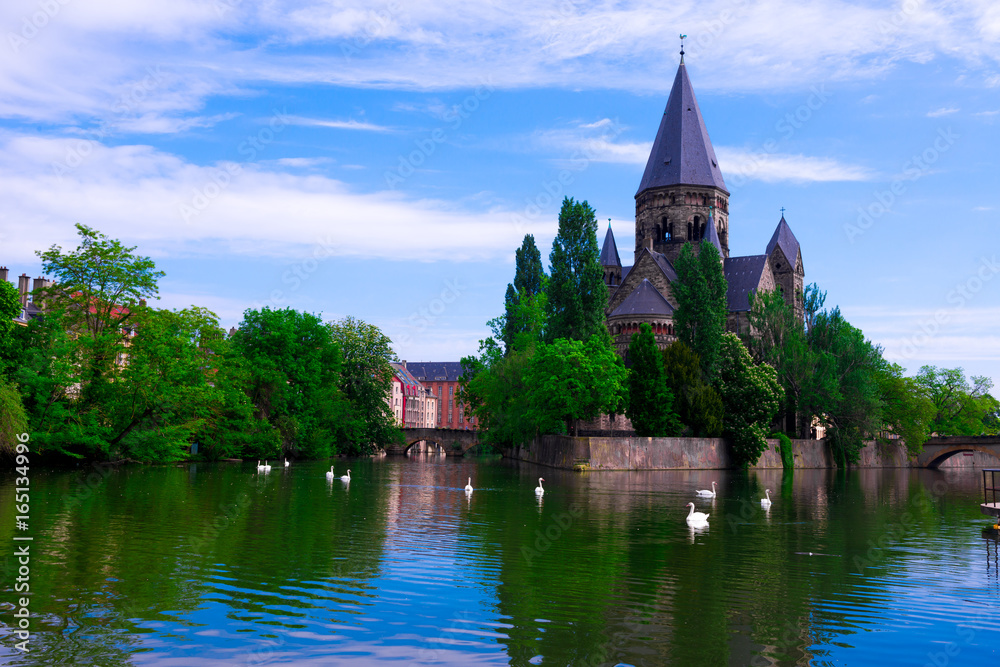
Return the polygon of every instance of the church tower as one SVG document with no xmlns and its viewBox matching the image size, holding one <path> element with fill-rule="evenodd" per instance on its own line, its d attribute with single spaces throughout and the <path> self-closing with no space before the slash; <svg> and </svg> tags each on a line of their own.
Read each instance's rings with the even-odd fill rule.
<svg viewBox="0 0 1000 667">
<path fill-rule="evenodd" d="M 636 203 L 636 224 L 635 245 L 636 253 L 651 243 L 653 250 L 664 254 L 671 263 L 675 262 L 684 243 L 690 241 L 697 244 L 708 235 L 708 225 L 714 222 L 714 233 L 724 258 L 729 256 L 728 237 L 728 193 L 687 73 L 682 50 L 680 63 L 656 137 L 635 199 Z"/>
</svg>

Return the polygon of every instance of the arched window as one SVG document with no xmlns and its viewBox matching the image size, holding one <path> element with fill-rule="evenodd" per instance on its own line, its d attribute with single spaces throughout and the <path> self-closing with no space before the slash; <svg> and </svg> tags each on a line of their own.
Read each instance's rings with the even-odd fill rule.
<svg viewBox="0 0 1000 667">
<path fill-rule="evenodd" d="M 673 230 L 674 226 L 672 222 L 667 225 L 666 240 L 668 240 L 669 241 L 673 239 Z"/>
<path fill-rule="evenodd" d="M 694 231 L 696 239 L 702 239 L 702 229 L 701 216 L 695 215 L 693 219 L 694 223 Z"/>
<path fill-rule="evenodd" d="M 687 224 L 687 239 L 689 240 L 693 240 L 693 236 L 692 223 L 690 222 L 688 223 Z"/>
</svg>

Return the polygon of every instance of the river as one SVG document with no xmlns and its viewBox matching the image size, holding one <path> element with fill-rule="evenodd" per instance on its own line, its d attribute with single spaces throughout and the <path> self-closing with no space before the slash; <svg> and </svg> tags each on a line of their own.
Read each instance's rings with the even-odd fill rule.
<svg viewBox="0 0 1000 667">
<path fill-rule="evenodd" d="M 753 471 L 569 472 L 497 459 L 418 457 L 336 460 L 334 481 L 324 478 L 330 464 L 299 461 L 258 475 L 252 462 L 70 471 L 32 471 L 29 530 L 16 530 L 13 472 L 0 472 L 0 664 L 23 665 L 584 665 L 996 665 L 1000 656 L 1000 585 L 997 544 L 982 535 L 981 474 L 970 470 Z M 18 651 L 13 616 L 19 597 L 15 592 L 17 536 L 30 536 L 30 652 Z M 708 529 L 692 530 L 685 523 L 687 501 L 710 514 Z M 694 498 L 717 480 L 717 499 Z M 767 512 L 759 504 L 767 487 L 774 503 Z M 545 478 L 542 500 L 533 492 L 538 476 Z M 475 490 L 468 498 L 462 489 L 470 476 Z M 352 482 L 338 480 L 350 467 Z"/>
</svg>

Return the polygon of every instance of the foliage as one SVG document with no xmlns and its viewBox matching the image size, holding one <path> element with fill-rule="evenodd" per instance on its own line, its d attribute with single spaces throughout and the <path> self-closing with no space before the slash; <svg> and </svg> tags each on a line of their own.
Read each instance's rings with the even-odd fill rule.
<svg viewBox="0 0 1000 667">
<path fill-rule="evenodd" d="M 676 263 L 677 280 L 670 284 L 677 307 L 674 315 L 674 323 L 678 338 L 688 344 L 698 354 L 703 374 L 708 381 L 713 381 L 718 371 L 720 342 L 725 329 L 728 310 L 726 297 L 727 287 L 721 259 L 715 246 L 709 243 L 701 243 L 696 257 L 691 243 L 685 243 Z"/>
<path fill-rule="evenodd" d="M 591 419 L 602 413 L 620 413 L 624 403 L 624 385 L 627 373 L 620 359 L 614 351 L 606 330 L 603 336 L 595 333 L 586 342 L 561 337 L 550 344 L 539 344 L 528 366 L 525 378 L 530 398 L 528 417 L 540 433 L 562 433 L 571 428 L 575 435 L 578 420 Z"/>
<path fill-rule="evenodd" d="M 722 434 L 724 410 L 722 400 L 717 391 L 703 379 L 698 355 L 683 341 L 675 341 L 662 352 L 665 382 L 672 392 L 674 399 L 674 407 L 683 426 L 687 428 L 692 435 L 699 437 L 717 437 Z"/>
<path fill-rule="evenodd" d="M 882 405 L 882 421 L 889 431 L 903 440 L 911 453 L 918 454 L 931 432 L 931 423 L 935 413 L 935 407 L 914 378 L 904 377 L 904 370 L 900 365 L 883 362 L 877 374 Z"/>
<path fill-rule="evenodd" d="M 550 275 L 547 287 L 545 341 L 550 344 L 561 337 L 585 342 L 605 328 L 604 320 L 608 294 L 599 260 L 599 251 L 596 234 L 597 224 L 594 211 L 586 201 L 576 202 L 567 196 L 563 202 L 559 217 L 559 225 L 550 256 Z"/>
<path fill-rule="evenodd" d="M 724 432 L 731 440 L 736 464 L 744 468 L 755 462 L 766 447 L 766 436 L 770 431 L 769 427 L 783 400 L 783 393 L 774 369 L 765 364 L 754 364 L 749 353 L 734 333 L 727 333 L 722 336 L 717 387 L 725 408 Z"/>
<path fill-rule="evenodd" d="M 494 340 L 490 338 L 480 342 L 480 357 L 470 356 L 462 359 L 463 371 L 459 398 L 475 416 L 481 432 L 480 439 L 493 446 L 509 446 L 529 443 L 536 433 L 535 425 L 527 418 L 531 396 L 524 378 L 534 351 L 534 347 L 526 350 L 516 349 L 505 356 L 501 354 Z"/>
<path fill-rule="evenodd" d="M 782 465 L 783 469 L 788 470 L 794 469 L 794 457 L 791 439 L 784 433 L 779 432 L 773 435 L 779 442 L 779 449 L 782 461 Z"/>
<path fill-rule="evenodd" d="M 914 379 L 915 383 L 925 394 L 933 406 L 933 414 L 930 424 L 930 431 L 941 436 L 983 435 L 985 426 L 984 420 L 991 411 L 995 409 L 995 400 L 989 394 L 992 384 L 991 380 L 984 376 L 971 376 L 971 383 L 966 380 L 963 368 L 943 369 L 928 365 L 922 367 Z"/>
<path fill-rule="evenodd" d="M 3 279 L 0 283 L 0 373 L 4 371 L 3 362 L 9 354 L 9 349 L 13 343 L 15 324 L 12 320 L 20 315 L 21 307 L 18 290 L 9 282 Z"/>
<path fill-rule="evenodd" d="M 27 432 L 28 428 L 27 417 L 20 396 L 15 385 L 6 382 L 0 376 L 0 456 L 14 454 L 18 434 Z"/>
<path fill-rule="evenodd" d="M 628 405 L 626 413 L 639 436 L 673 436 L 681 434 L 682 426 L 673 408 L 673 395 L 665 380 L 662 355 L 657 348 L 652 328 L 648 323 L 642 323 L 639 332 L 633 335 L 629 348 L 629 355 L 632 365 L 628 372 Z"/>
<path fill-rule="evenodd" d="M 390 339 L 375 326 L 353 317 L 348 317 L 328 324 L 333 340 L 339 345 L 343 360 L 340 388 L 349 403 L 347 414 L 342 417 L 338 431 L 338 441 L 346 445 L 350 453 L 371 452 L 375 447 L 403 442 L 403 435 L 396 424 L 392 411 L 387 401 L 394 372 L 390 362 L 395 360 Z"/>
</svg>

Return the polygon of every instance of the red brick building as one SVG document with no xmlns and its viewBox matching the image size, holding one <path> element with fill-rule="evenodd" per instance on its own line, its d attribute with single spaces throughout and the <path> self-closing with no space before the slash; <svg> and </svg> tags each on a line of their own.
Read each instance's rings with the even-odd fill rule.
<svg viewBox="0 0 1000 667">
<path fill-rule="evenodd" d="M 461 362 L 404 362 L 405 368 L 428 389 L 438 397 L 437 427 L 458 429 L 473 430 L 477 428 L 474 415 L 466 414 L 464 407 L 458 399 L 459 381 L 462 375 Z"/>
</svg>

